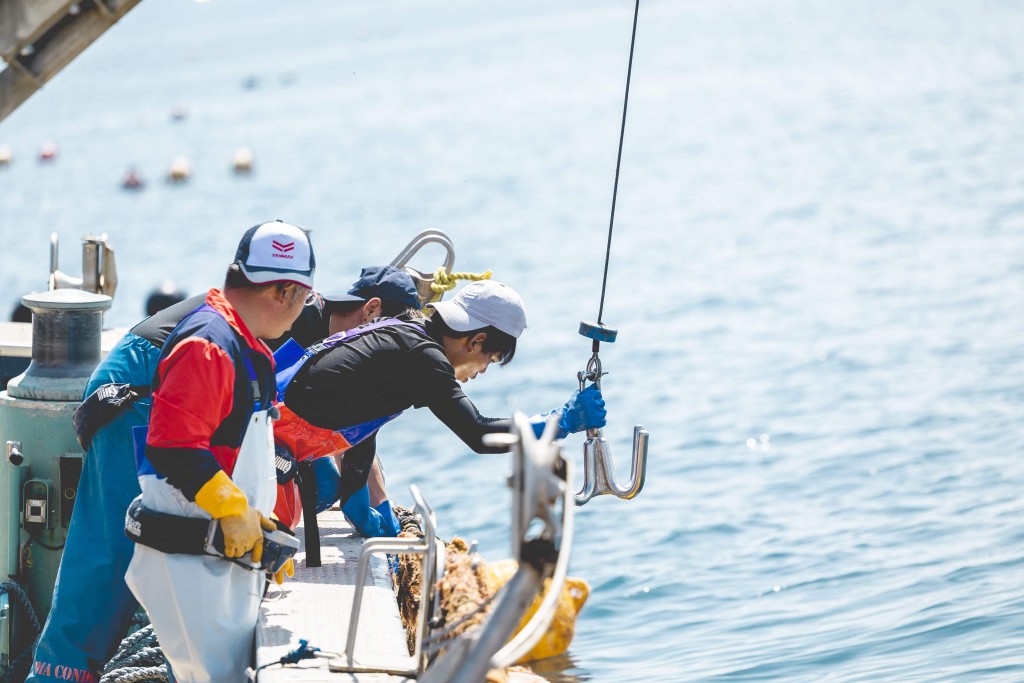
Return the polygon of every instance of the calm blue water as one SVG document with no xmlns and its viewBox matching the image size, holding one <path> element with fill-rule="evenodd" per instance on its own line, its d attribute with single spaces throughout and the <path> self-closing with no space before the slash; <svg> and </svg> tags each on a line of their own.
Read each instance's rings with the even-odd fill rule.
<svg viewBox="0 0 1024 683">
<path fill-rule="evenodd" d="M 540 667 L 550 679 L 566 681 L 1024 681 L 1024 346 L 1024 6 L 1010 0 L 645 2 L 642 8 L 605 319 L 620 330 L 619 341 L 603 351 L 614 453 L 624 467 L 635 422 L 653 432 L 647 488 L 635 501 L 599 499 L 580 510 L 572 571 L 594 587 L 569 655 Z M 3 307 L 45 282 L 49 231 L 62 235 L 64 269 L 78 273 L 76 240 L 83 231 L 107 231 L 118 250 L 122 287 L 108 321 L 122 326 L 138 320 L 146 292 L 167 276 L 194 292 L 218 282 L 243 228 L 276 216 L 315 230 L 322 289 L 345 288 L 362 265 L 389 261 L 418 230 L 439 226 L 455 239 L 460 269 L 490 269 L 525 295 L 531 322 L 512 367 L 493 370 L 467 387 L 485 414 L 546 410 L 564 401 L 590 353 L 577 321 L 596 317 L 632 11 L 629 1 L 501 2 L 187 2 L 148 0 L 0 127 L 18 158 L 0 177 Z M 430 417 L 416 413 L 383 431 L 382 450 L 395 499 L 408 503 L 407 484 L 418 483 L 439 511 L 443 534 L 478 538 L 487 558 L 507 556 L 505 457 L 476 457 Z M 179 153 L 192 159 L 195 180 L 184 187 L 165 186 L 160 178 Z M 247 180 L 230 175 L 230 156 L 241 144 L 253 148 L 259 171 Z M 118 189 L 127 165 L 136 164 L 151 185 L 136 195 Z M 46 138 L 60 146 L 58 163 L 41 167 L 32 157 Z M 189 107 L 186 121 L 170 122 L 175 104 Z M 578 463 L 581 439 L 565 444 Z"/>
</svg>

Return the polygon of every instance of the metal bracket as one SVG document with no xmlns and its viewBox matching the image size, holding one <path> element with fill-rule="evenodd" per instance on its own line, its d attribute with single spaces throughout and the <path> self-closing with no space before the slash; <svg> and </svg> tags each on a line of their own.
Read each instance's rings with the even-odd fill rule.
<svg viewBox="0 0 1024 683">
<path fill-rule="evenodd" d="M 109 245 L 107 236 L 87 234 L 82 236 L 82 277 L 75 277 L 58 270 L 58 237 L 56 233 L 51 233 L 49 290 L 64 289 L 79 289 L 113 297 L 117 287 L 116 263 L 113 248 Z"/>
<path fill-rule="evenodd" d="M 21 450 L 22 446 L 22 442 L 10 440 L 6 442 L 6 458 L 12 465 L 19 466 L 23 464 L 25 457 Z"/>
</svg>

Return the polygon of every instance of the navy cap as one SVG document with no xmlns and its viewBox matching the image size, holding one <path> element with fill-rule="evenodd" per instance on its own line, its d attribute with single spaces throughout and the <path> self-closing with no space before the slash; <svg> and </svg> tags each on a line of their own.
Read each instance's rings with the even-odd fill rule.
<svg viewBox="0 0 1024 683">
<path fill-rule="evenodd" d="M 391 266 L 375 266 L 363 268 L 359 279 L 352 285 L 347 294 L 329 294 L 323 296 L 325 303 L 364 302 L 375 297 L 387 301 L 397 302 L 412 308 L 420 309 L 422 305 L 412 278 L 402 270 Z"/>
</svg>

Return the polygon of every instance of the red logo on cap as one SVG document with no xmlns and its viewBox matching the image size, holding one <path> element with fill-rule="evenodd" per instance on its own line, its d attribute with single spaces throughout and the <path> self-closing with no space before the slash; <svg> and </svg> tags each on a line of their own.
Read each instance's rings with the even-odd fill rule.
<svg viewBox="0 0 1024 683">
<path fill-rule="evenodd" d="M 291 252 L 294 248 L 294 242 L 283 243 L 273 239 L 272 244 L 273 248 L 280 252 Z"/>
</svg>

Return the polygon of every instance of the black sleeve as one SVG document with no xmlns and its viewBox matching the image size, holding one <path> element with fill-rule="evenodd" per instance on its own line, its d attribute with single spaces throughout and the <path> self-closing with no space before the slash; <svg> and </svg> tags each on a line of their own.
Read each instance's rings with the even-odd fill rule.
<svg viewBox="0 0 1024 683">
<path fill-rule="evenodd" d="M 340 499 L 342 506 L 350 496 L 366 485 L 376 452 L 376 432 L 356 445 L 344 452 L 344 466 L 341 474 Z"/>
<path fill-rule="evenodd" d="M 434 415 L 477 453 L 500 453 L 509 451 L 509 447 L 489 447 L 484 445 L 482 438 L 485 433 L 508 432 L 512 430 L 513 422 L 512 418 L 490 418 L 482 416 L 472 402 L 464 395 L 452 399 L 431 404 L 430 408 Z"/>
</svg>

